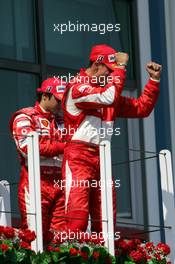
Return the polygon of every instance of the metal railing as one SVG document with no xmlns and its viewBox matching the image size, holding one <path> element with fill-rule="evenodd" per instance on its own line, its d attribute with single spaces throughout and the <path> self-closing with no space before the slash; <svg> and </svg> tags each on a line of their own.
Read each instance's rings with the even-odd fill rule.
<svg viewBox="0 0 175 264">
<path fill-rule="evenodd" d="M 36 239 L 32 244 L 32 249 L 36 251 L 43 251 L 42 213 L 41 205 L 40 166 L 39 145 L 38 134 L 35 132 L 28 136 L 28 162 L 30 209 L 27 216 L 30 218 L 30 229 L 36 232 Z M 171 154 L 169 150 L 163 150 L 158 153 L 149 152 L 153 156 L 149 157 L 145 157 L 144 159 L 159 158 L 159 163 L 161 179 L 161 186 L 163 206 L 163 217 L 164 223 L 162 226 L 154 225 L 148 225 L 148 227 L 153 227 L 157 229 L 153 230 L 144 230 L 136 233 L 136 234 L 156 232 L 164 228 L 166 242 L 172 249 L 175 248 L 175 211 L 174 188 L 172 167 Z M 102 222 L 103 232 L 106 234 L 114 234 L 113 208 L 112 185 L 107 185 L 107 181 L 112 181 L 111 145 L 110 141 L 106 140 L 100 142 L 100 168 L 101 180 L 104 184 L 102 190 Z M 0 225 L 6 225 L 11 226 L 11 215 L 12 213 L 10 205 L 10 184 L 6 181 L 0 181 Z M 114 256 L 114 235 L 113 235 L 111 240 L 105 237 L 105 244 L 108 248 L 110 253 Z M 127 163 L 134 163 L 142 159 L 123 161 L 122 164 Z M 175 258 L 175 252 L 172 250 L 170 257 L 173 262 Z M 134 226 L 140 225 L 137 222 Z M 136 150 L 142 152 L 144 150 Z M 121 165 L 120 161 L 117 165 Z M 17 183 L 11 183 L 12 185 Z M 121 222 L 123 224 L 129 224 Z M 144 226 L 141 223 L 140 226 Z"/>
</svg>

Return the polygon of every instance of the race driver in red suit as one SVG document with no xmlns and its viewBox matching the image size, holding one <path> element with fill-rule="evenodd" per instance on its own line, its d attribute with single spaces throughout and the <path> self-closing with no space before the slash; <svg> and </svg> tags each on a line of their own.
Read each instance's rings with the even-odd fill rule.
<svg viewBox="0 0 175 264">
<path fill-rule="evenodd" d="M 91 184 L 79 184 L 83 180 L 90 183 L 96 179 L 97 183 L 100 179 L 99 166 L 99 144 L 101 140 L 99 130 L 101 127 L 108 128 L 112 128 L 114 120 L 118 117 L 126 117 L 139 118 L 149 116 L 155 105 L 159 94 L 159 82 L 161 69 L 161 65 L 151 62 L 147 64 L 147 71 L 150 77 L 141 95 L 138 99 L 125 97 L 121 95 L 123 89 L 126 73 L 126 68 L 129 56 L 125 53 L 116 52 L 112 47 L 105 45 L 97 45 L 93 47 L 90 56 L 90 66 L 86 69 L 81 69 L 79 74 L 74 79 L 70 81 L 63 96 L 62 105 L 64 112 L 64 120 L 68 143 L 66 145 L 64 153 L 63 166 L 63 177 L 66 182 L 66 211 L 67 227 L 72 231 L 77 232 L 77 230 L 86 231 L 89 213 L 91 217 L 91 232 L 102 232 L 101 198 L 101 194 L 99 186 L 93 188 Z M 115 199 L 113 194 L 114 206 L 114 217 L 116 216 Z M 105 79 L 106 85 L 101 87 L 101 81 Z"/>
<path fill-rule="evenodd" d="M 61 100 L 64 92 L 65 84 L 58 79 L 53 78 L 49 78 L 42 83 L 41 88 L 37 88 L 37 93 L 38 99 L 34 107 L 23 108 L 14 114 L 11 121 L 11 129 L 17 148 L 20 157 L 21 167 L 20 181 L 18 189 L 18 198 L 22 221 L 22 228 L 30 228 L 30 222 L 27 214 L 29 209 L 28 169 L 27 164 L 27 136 L 30 132 L 35 131 L 39 133 L 40 164 L 41 171 L 41 195 L 42 211 L 43 233 L 43 238 L 46 239 L 48 230 L 60 231 L 65 230 L 65 223 L 64 216 L 65 208 L 64 193 L 59 187 L 58 182 L 61 178 L 62 155 L 64 150 L 64 144 L 61 139 L 61 135 L 60 130 L 63 124 L 62 122 L 59 123 L 60 129 L 56 125 L 56 120 L 54 114 L 58 115 L 61 110 Z"/>
</svg>

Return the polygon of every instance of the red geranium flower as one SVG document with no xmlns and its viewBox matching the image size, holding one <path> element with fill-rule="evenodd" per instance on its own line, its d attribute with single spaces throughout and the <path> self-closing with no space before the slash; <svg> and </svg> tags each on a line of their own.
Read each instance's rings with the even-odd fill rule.
<svg viewBox="0 0 175 264">
<path fill-rule="evenodd" d="M 154 250 L 154 246 L 153 242 L 147 242 L 145 245 L 146 249 L 149 251 L 153 251 Z"/>
<path fill-rule="evenodd" d="M 127 247 L 129 251 L 133 249 L 135 249 L 136 246 L 134 242 L 135 241 L 129 240 L 127 242 Z"/>
<path fill-rule="evenodd" d="M 23 241 L 19 243 L 19 245 L 21 248 L 28 249 L 30 250 L 31 248 L 31 246 L 27 243 Z"/>
<path fill-rule="evenodd" d="M 59 247 L 55 247 L 57 248 L 54 248 L 55 253 L 56 252 L 60 252 L 60 248 Z"/>
<path fill-rule="evenodd" d="M 156 260 L 160 261 L 161 259 L 161 258 L 160 254 L 156 253 L 155 252 L 154 256 L 156 259 Z"/>
<path fill-rule="evenodd" d="M 98 237 L 94 237 L 92 236 L 90 240 L 90 242 L 91 242 L 95 244 L 100 244 L 100 241 Z"/>
<path fill-rule="evenodd" d="M 125 240 L 121 240 L 120 242 L 119 240 L 119 247 L 122 249 L 127 249 L 127 242 Z"/>
<path fill-rule="evenodd" d="M 26 230 L 20 230 L 18 235 L 19 237 L 19 238 L 28 243 L 30 243 L 35 240 L 36 236 L 35 232 L 28 229 L 24 229 Z"/>
<path fill-rule="evenodd" d="M 0 234 L 3 233 L 4 229 L 4 226 L 0 226 Z"/>
<path fill-rule="evenodd" d="M 57 242 L 59 241 L 55 240 L 53 240 L 49 243 L 54 244 L 61 244 Z"/>
<path fill-rule="evenodd" d="M 100 255 L 100 252 L 98 251 L 94 251 L 93 253 L 93 257 L 94 259 L 98 259 Z"/>
<path fill-rule="evenodd" d="M 80 254 L 84 260 L 87 260 L 88 258 L 88 252 L 84 251 L 81 251 Z"/>
<path fill-rule="evenodd" d="M 141 252 L 137 251 L 133 251 L 128 255 L 136 262 L 141 262 L 144 258 L 143 254 Z"/>
<path fill-rule="evenodd" d="M 52 246 L 48 245 L 47 248 L 48 251 L 54 251 L 54 248 Z"/>
<path fill-rule="evenodd" d="M 25 236 L 23 231 L 24 230 L 20 229 L 18 231 L 18 237 L 21 239 L 23 239 L 24 235 Z"/>
<path fill-rule="evenodd" d="M 78 254 L 78 250 L 75 248 L 70 248 L 69 252 L 70 252 L 71 255 L 77 255 Z"/>
<path fill-rule="evenodd" d="M 124 254 L 128 252 L 130 249 L 131 244 L 129 243 L 127 243 L 129 242 L 125 240 L 121 240 L 120 242 L 119 240 L 119 248 L 123 249 L 122 250 L 123 255 Z"/>
<path fill-rule="evenodd" d="M 48 251 L 59 252 L 60 252 L 60 248 L 58 247 L 53 247 L 49 245 L 48 244 L 47 249 Z"/>
<path fill-rule="evenodd" d="M 14 238 L 15 233 L 13 228 L 9 227 L 4 227 L 4 228 L 3 232 L 7 239 L 8 238 Z"/>
<path fill-rule="evenodd" d="M 6 251 L 9 249 L 9 246 L 5 244 L 1 244 L 0 247 L 4 253 Z"/>
<path fill-rule="evenodd" d="M 170 248 L 167 244 L 161 243 L 159 243 L 156 248 L 157 250 L 161 250 L 165 256 L 169 254 L 170 252 Z"/>
</svg>

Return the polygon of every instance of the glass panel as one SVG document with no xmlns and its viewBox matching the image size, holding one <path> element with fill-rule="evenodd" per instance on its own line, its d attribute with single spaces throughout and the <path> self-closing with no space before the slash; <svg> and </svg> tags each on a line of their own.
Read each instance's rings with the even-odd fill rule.
<svg viewBox="0 0 175 264">
<path fill-rule="evenodd" d="M 20 73 L 15 72 L 11 71 L 0 70 L 1 95 L 0 114 L 1 112 L 0 132 L 1 136 L 0 137 L 0 170 L 1 172 L 0 177 L 0 181 L 5 179 L 10 182 L 13 183 L 19 182 L 19 163 L 18 159 L 15 145 L 10 135 L 9 125 L 9 121 L 13 113 L 17 110 L 23 107 L 32 106 L 35 100 L 35 91 L 38 86 L 38 81 L 35 75 Z M 17 184 L 11 185 L 11 201 L 13 201 L 12 206 L 12 211 L 17 211 L 18 206 L 17 199 Z M 17 215 L 12 215 L 13 217 L 17 217 Z"/>
<path fill-rule="evenodd" d="M 96 44 L 105 43 L 110 45 L 119 50 L 129 52 L 131 61 L 128 70 L 128 78 L 134 80 L 132 51 L 131 26 L 130 19 L 131 21 L 131 14 L 130 5 L 127 0 L 120 1 L 116 0 L 115 1 L 109 0 L 76 0 L 73 2 L 70 0 L 52 0 L 52 6 L 49 0 L 44 0 L 45 37 L 46 49 L 46 56 L 47 64 L 62 67 L 74 69 L 78 70 L 79 68 L 88 66 L 88 57 L 92 46 Z M 120 32 L 115 31 L 118 29 L 117 24 L 121 24 L 120 28 L 121 28 Z M 85 25 L 80 28 L 80 23 Z M 113 24 L 113 28 L 108 25 Z M 60 32 L 62 26 L 62 30 L 68 30 Z"/>
<path fill-rule="evenodd" d="M 131 198 L 131 191 L 130 176 L 130 172 L 129 163 L 120 164 L 120 166 L 118 163 L 127 161 L 129 160 L 128 145 L 128 133 L 127 120 L 125 119 L 118 119 L 115 121 L 114 128 L 114 132 L 116 128 L 120 128 L 120 135 L 118 136 L 113 135 L 112 140 L 112 164 L 113 176 L 115 180 L 120 180 L 120 187 L 116 189 L 117 195 L 117 217 L 121 217 L 130 218 L 132 217 Z M 116 181 L 115 186 L 117 186 L 117 182 Z"/>
<path fill-rule="evenodd" d="M 34 62 L 36 61 L 35 46 L 35 40 L 34 17 L 34 12 L 33 1 L 23 0 L 15 0 L 17 1 L 9 0 L 5 0 L 0 2 L 0 30 L 1 34 L 0 43 L 0 58 L 17 59 L 15 60 Z"/>
</svg>

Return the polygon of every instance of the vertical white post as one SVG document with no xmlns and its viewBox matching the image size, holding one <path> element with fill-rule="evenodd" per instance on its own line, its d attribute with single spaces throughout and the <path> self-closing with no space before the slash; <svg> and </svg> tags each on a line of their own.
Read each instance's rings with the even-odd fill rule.
<svg viewBox="0 0 175 264">
<path fill-rule="evenodd" d="M 173 260 L 175 264 L 175 250 L 174 252 L 175 244 L 175 203 L 173 178 L 172 167 L 171 153 L 167 150 L 161 150 L 159 154 L 159 158 L 161 177 L 161 187 L 162 191 L 163 209 L 164 225 L 167 226 L 171 226 L 171 229 L 165 229 L 165 237 L 166 243 L 170 246 L 171 250 L 171 254 L 170 257 L 172 262 Z"/>
<path fill-rule="evenodd" d="M 10 186 L 8 182 L 9 181 L 3 180 L 1 181 L 0 182 L 0 214 L 0 225 L 5 226 L 11 226 L 11 211 L 10 194 Z M 4 213 L 7 212 L 9 213 Z"/>
<path fill-rule="evenodd" d="M 101 187 L 102 185 L 101 192 L 101 198 L 102 216 L 102 221 L 103 219 L 102 226 L 102 230 L 104 235 L 105 245 L 108 249 L 109 248 L 108 239 L 107 240 L 108 229 L 108 225 L 107 204 L 107 197 L 106 182 L 106 177 L 105 160 L 105 143 L 103 140 L 100 145 L 100 173 Z"/>
<path fill-rule="evenodd" d="M 39 147 L 39 143 L 38 134 L 35 132 L 31 132 L 28 138 L 28 168 L 29 186 L 30 208 L 30 216 L 29 214 L 30 222 L 29 220 L 30 225 L 30 229 L 35 231 L 37 237 L 35 241 L 32 242 L 32 249 L 36 251 L 36 252 L 41 251 L 42 253 L 43 249 L 43 242 L 42 223 L 42 219 L 41 200 L 41 196 L 40 175 L 40 162 Z"/>
<path fill-rule="evenodd" d="M 103 222 L 103 231 L 106 238 L 108 236 L 108 240 L 105 238 L 105 245 L 108 247 L 110 254 L 114 256 L 115 252 L 114 251 L 114 227 L 113 210 L 113 206 L 112 177 L 112 172 L 111 151 L 111 144 L 109 140 L 102 140 L 100 146 L 100 168 L 102 187 L 101 193 L 102 195 L 102 218 L 103 220 L 107 220 L 107 222 Z"/>
</svg>

